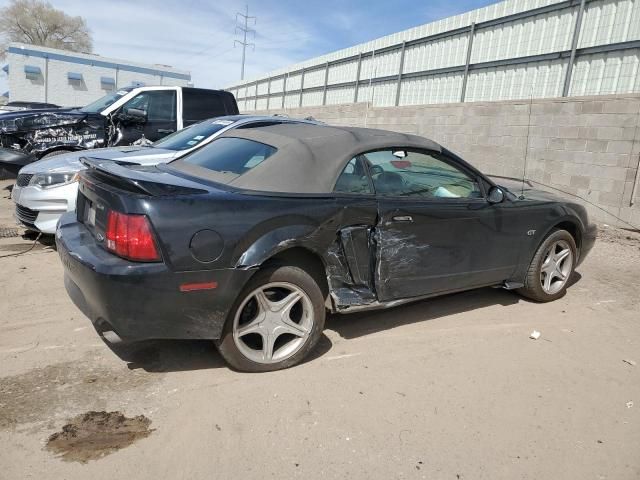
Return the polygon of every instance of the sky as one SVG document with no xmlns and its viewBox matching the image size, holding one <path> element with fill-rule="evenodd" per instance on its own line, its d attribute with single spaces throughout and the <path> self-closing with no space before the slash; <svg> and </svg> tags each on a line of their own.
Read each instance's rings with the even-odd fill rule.
<svg viewBox="0 0 640 480">
<path fill-rule="evenodd" d="M 190 71 L 195 86 L 207 88 L 223 88 L 240 81 L 241 46 L 234 47 L 234 39 L 241 39 L 240 34 L 235 34 L 236 12 L 244 11 L 247 2 L 243 0 L 138 0 L 134 2 L 127 0 L 49 0 L 52 5 L 70 15 L 79 15 L 86 19 L 94 40 L 94 53 L 104 56 L 146 63 L 158 63 Z M 399 31 L 494 3 L 496 0 L 358 0 L 347 2 L 335 0 L 261 0 L 248 0 L 249 14 L 256 17 L 255 25 L 249 25 L 257 32 L 250 39 L 256 47 L 247 49 L 245 80 L 285 66 Z M 3 71 L 0 80 L 0 92 L 6 91 L 6 75 Z M 7 5 L 7 0 L 0 0 L 0 7 Z"/>
</svg>

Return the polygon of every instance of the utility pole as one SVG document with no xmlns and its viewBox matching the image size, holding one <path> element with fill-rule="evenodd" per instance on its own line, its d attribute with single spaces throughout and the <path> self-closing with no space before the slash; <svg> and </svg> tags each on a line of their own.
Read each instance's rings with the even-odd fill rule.
<svg viewBox="0 0 640 480">
<path fill-rule="evenodd" d="M 247 33 L 253 33 L 255 39 L 255 30 L 248 27 L 249 20 L 253 20 L 254 26 L 256 22 L 256 17 L 249 15 L 248 3 L 245 10 L 245 14 L 237 12 L 236 17 L 236 23 L 238 23 L 238 17 L 242 17 L 244 21 L 244 24 L 236 24 L 236 33 L 240 30 L 243 34 L 243 41 L 234 40 L 234 48 L 236 44 L 242 45 L 242 53 L 241 76 L 241 80 L 245 79 L 244 78 L 245 65 L 246 51 L 246 46 L 252 46 L 255 50 L 255 44 L 247 42 Z"/>
</svg>

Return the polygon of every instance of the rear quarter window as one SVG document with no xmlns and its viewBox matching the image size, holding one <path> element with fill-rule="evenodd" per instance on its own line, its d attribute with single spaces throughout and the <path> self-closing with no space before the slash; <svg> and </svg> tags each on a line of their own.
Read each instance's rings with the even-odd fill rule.
<svg viewBox="0 0 640 480">
<path fill-rule="evenodd" d="M 241 138 L 227 137 L 223 137 L 213 141 L 208 145 L 177 161 L 176 163 L 183 163 L 200 167 L 215 172 L 228 174 L 241 175 L 245 173 L 258 165 L 275 153 L 277 149 L 269 145 L 254 141 Z"/>
<path fill-rule="evenodd" d="M 191 89 L 183 89 L 183 116 L 185 124 L 189 124 L 206 119 L 227 114 L 223 99 L 219 93 L 205 90 Z"/>
</svg>

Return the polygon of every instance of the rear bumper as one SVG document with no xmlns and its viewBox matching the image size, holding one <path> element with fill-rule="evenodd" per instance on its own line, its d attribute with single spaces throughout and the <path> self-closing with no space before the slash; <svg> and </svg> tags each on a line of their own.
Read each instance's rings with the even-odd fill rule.
<svg viewBox="0 0 640 480">
<path fill-rule="evenodd" d="M 81 223 L 76 222 L 73 214 L 64 214 L 56 234 L 57 248 L 64 267 L 64 281 L 67 292 L 75 304 L 91 321 L 99 334 L 109 342 L 111 335 L 104 332 L 113 332 L 124 341 L 134 341 L 152 339 L 219 339 L 228 313 L 241 289 L 254 272 L 250 270 L 227 269 L 191 272 L 173 272 L 163 263 L 139 263 L 127 261 L 109 253 L 97 245 L 93 237 Z M 180 292 L 180 285 L 187 283 L 197 283 L 217 281 L 217 289 Z"/>
<path fill-rule="evenodd" d="M 19 170 L 26 165 L 38 160 L 33 154 L 28 154 L 18 150 L 4 148 L 0 148 L 0 170 L 3 170 L 8 173 L 13 177 L 17 176 Z"/>
<path fill-rule="evenodd" d="M 580 265 L 594 246 L 597 236 L 598 230 L 596 224 L 590 224 L 586 228 L 581 241 L 579 257 L 577 265 Z"/>
<path fill-rule="evenodd" d="M 78 182 L 43 189 L 35 186 L 20 187 L 15 185 L 12 190 L 11 196 L 16 206 L 15 216 L 18 222 L 30 229 L 47 234 L 54 234 L 58 220 L 66 212 L 75 210 L 78 187 Z"/>
</svg>

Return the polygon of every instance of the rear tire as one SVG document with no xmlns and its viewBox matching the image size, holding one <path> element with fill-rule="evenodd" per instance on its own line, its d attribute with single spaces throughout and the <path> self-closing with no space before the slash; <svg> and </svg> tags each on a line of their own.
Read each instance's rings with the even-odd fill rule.
<svg viewBox="0 0 640 480">
<path fill-rule="evenodd" d="M 536 252 L 527 271 L 524 287 L 517 290 L 520 295 L 538 302 L 548 302 L 553 301 L 564 296 L 575 267 L 577 258 L 577 249 L 573 236 L 565 230 L 554 229 L 544 240 Z"/>
<path fill-rule="evenodd" d="M 220 354 L 233 369 L 245 372 L 262 372 L 273 371 L 291 367 L 303 361 L 315 346 L 323 332 L 326 312 L 322 292 L 316 281 L 302 268 L 291 266 L 277 266 L 259 271 L 251 279 L 238 297 L 228 316 L 221 338 L 215 342 Z"/>
</svg>

